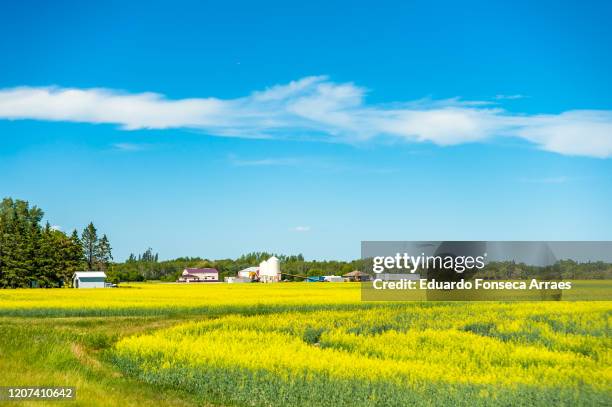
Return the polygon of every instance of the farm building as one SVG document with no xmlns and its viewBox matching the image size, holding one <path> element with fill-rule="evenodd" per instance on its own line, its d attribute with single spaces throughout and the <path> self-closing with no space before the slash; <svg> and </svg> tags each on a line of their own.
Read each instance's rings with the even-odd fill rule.
<svg viewBox="0 0 612 407">
<path fill-rule="evenodd" d="M 248 267 L 237 272 L 237 277 L 229 277 L 224 280 L 229 283 L 254 282 L 265 282 L 263 283 L 277 282 L 281 281 L 281 276 L 279 259 L 273 256 L 268 259 L 261 262 L 259 266 Z"/>
<path fill-rule="evenodd" d="M 327 282 L 342 282 L 344 281 L 343 277 L 339 276 L 331 275 L 327 275 L 329 276 L 324 276 L 324 281 Z"/>
<path fill-rule="evenodd" d="M 304 282 L 324 282 L 325 280 L 324 276 L 307 276 Z"/>
<path fill-rule="evenodd" d="M 242 278 L 244 278 L 255 279 L 256 277 L 259 273 L 259 267 L 249 267 L 238 271 L 237 276 L 237 277 Z"/>
<path fill-rule="evenodd" d="M 260 263 L 259 270 L 259 281 L 266 283 L 273 282 L 277 282 L 281 281 L 281 275 L 280 268 L 279 259 L 273 256 L 266 260 Z"/>
<path fill-rule="evenodd" d="M 361 271 L 357 270 L 350 272 L 343 275 L 343 277 L 347 278 L 350 281 L 357 281 L 355 282 L 364 281 L 369 281 L 370 279 L 370 275 Z"/>
<path fill-rule="evenodd" d="M 212 268 L 186 268 L 181 275 L 177 281 L 189 283 L 194 282 L 219 282 L 219 273 L 216 269 Z"/>
<path fill-rule="evenodd" d="M 105 288 L 105 280 L 107 276 L 104 272 L 100 271 L 78 271 L 73 274 L 72 280 L 72 284 L 73 288 Z"/>
</svg>

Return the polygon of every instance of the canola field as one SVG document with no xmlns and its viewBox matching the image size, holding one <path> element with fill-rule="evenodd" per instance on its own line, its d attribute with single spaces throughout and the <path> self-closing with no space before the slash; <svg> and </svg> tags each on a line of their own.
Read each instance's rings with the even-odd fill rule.
<svg viewBox="0 0 612 407">
<path fill-rule="evenodd" d="M 360 290 L 358 284 L 317 284 L 295 283 L 270 284 L 202 284 L 145 283 L 122 284 L 119 289 L 50 289 L 40 290 L 24 289 L 0 290 L 0 315 L 53 317 L 78 316 L 174 315 L 239 312 L 248 313 L 287 309 L 313 309 L 327 306 L 360 304 Z"/>
<path fill-rule="evenodd" d="M 33 377 L 60 385 L 69 385 L 61 380 L 76 380 L 82 396 L 70 405 L 147 405 L 317 406 L 498 405 L 502 406 L 533 405 L 610 405 L 612 400 L 612 341 L 610 337 L 612 302 L 437 302 L 361 303 L 359 285 L 343 283 L 333 284 L 284 283 L 280 284 L 204 285 L 136 284 L 121 289 L 95 290 L 0 290 L 0 369 L 9 373 L 0 385 L 24 384 Z M 28 375 L 18 373 L 21 360 L 28 362 L 21 367 Z"/>
<path fill-rule="evenodd" d="M 116 364 L 123 370 L 152 383 L 188 387 L 222 400 L 247 405 L 404 406 L 418 404 L 454 405 L 497 404 L 502 405 L 605 404 L 610 401 L 612 378 L 609 326 L 609 306 L 600 304 L 573 304 L 565 309 L 557 304 L 424 304 L 377 308 L 364 311 L 318 311 L 310 313 L 290 313 L 256 316 L 230 316 L 208 321 L 188 323 L 148 335 L 125 338 L 115 345 Z"/>
</svg>

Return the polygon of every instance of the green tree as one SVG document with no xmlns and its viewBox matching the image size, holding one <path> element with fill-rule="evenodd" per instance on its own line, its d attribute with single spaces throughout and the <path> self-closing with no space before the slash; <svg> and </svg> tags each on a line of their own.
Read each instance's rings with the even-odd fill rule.
<svg viewBox="0 0 612 407">
<path fill-rule="evenodd" d="M 0 287 L 27 287 L 37 280 L 36 276 L 37 270 L 37 247 L 39 243 L 41 227 L 40 223 L 44 214 L 37 206 L 30 207 L 27 201 L 4 198 L 0 204 Z"/>
<path fill-rule="evenodd" d="M 61 257 L 62 253 L 59 249 L 61 244 L 60 238 L 50 226 L 48 221 L 44 228 L 33 239 L 37 241 L 35 245 L 36 251 L 34 258 L 35 260 L 35 271 L 32 276 L 31 284 L 40 287 L 54 287 L 58 282 L 58 272 L 61 267 L 62 258 Z"/>
<path fill-rule="evenodd" d="M 106 271 L 108 267 L 113 259 L 111 245 L 105 233 L 97 243 L 95 250 L 95 262 L 100 270 Z"/>
<path fill-rule="evenodd" d="M 85 260 L 84 258 L 83 245 L 81 240 L 76 229 L 74 229 L 71 235 L 70 240 L 70 244 L 67 249 L 66 255 L 69 260 L 71 271 L 77 271 L 82 268 Z"/>
<path fill-rule="evenodd" d="M 91 221 L 88 226 L 82 231 L 81 239 L 86 266 L 87 270 L 94 270 L 94 266 L 96 266 L 96 262 L 98 246 L 98 241 L 97 230 Z"/>
<path fill-rule="evenodd" d="M 85 263 L 83 246 L 76 229 L 72 233 L 70 237 L 66 239 L 65 245 L 63 246 L 62 255 L 65 261 L 64 272 L 62 276 L 64 284 L 70 284 L 73 273 L 82 269 Z"/>
</svg>

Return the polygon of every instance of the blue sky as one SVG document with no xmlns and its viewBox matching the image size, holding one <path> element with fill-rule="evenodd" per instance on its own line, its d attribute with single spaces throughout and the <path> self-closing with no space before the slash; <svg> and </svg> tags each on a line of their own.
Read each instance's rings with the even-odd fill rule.
<svg viewBox="0 0 612 407">
<path fill-rule="evenodd" d="M 24 199 L 43 208 L 49 221 L 67 231 L 92 221 L 111 238 L 117 260 L 151 246 L 165 259 L 189 254 L 221 259 L 256 250 L 303 254 L 308 258 L 357 258 L 361 240 L 612 240 L 612 77 L 612 47 L 611 6 L 605 2 L 377 2 L 375 6 L 357 2 L 209 2 L 107 2 L 98 7 L 82 2 L 21 2 L 1 5 L 0 20 L 0 195 Z"/>
</svg>

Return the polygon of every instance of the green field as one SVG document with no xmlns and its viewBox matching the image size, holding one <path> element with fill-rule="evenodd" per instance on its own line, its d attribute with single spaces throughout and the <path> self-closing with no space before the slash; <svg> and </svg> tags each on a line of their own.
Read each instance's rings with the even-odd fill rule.
<svg viewBox="0 0 612 407">
<path fill-rule="evenodd" d="M 612 398 L 612 344 L 610 333 L 612 302 L 447 302 L 361 303 L 358 284 L 302 284 L 183 285 L 146 283 L 105 290 L 0 290 L 0 385 L 76 386 L 78 400 L 62 402 L 13 402 L 9 405 L 165 405 L 398 405 L 610 405 Z"/>
</svg>

